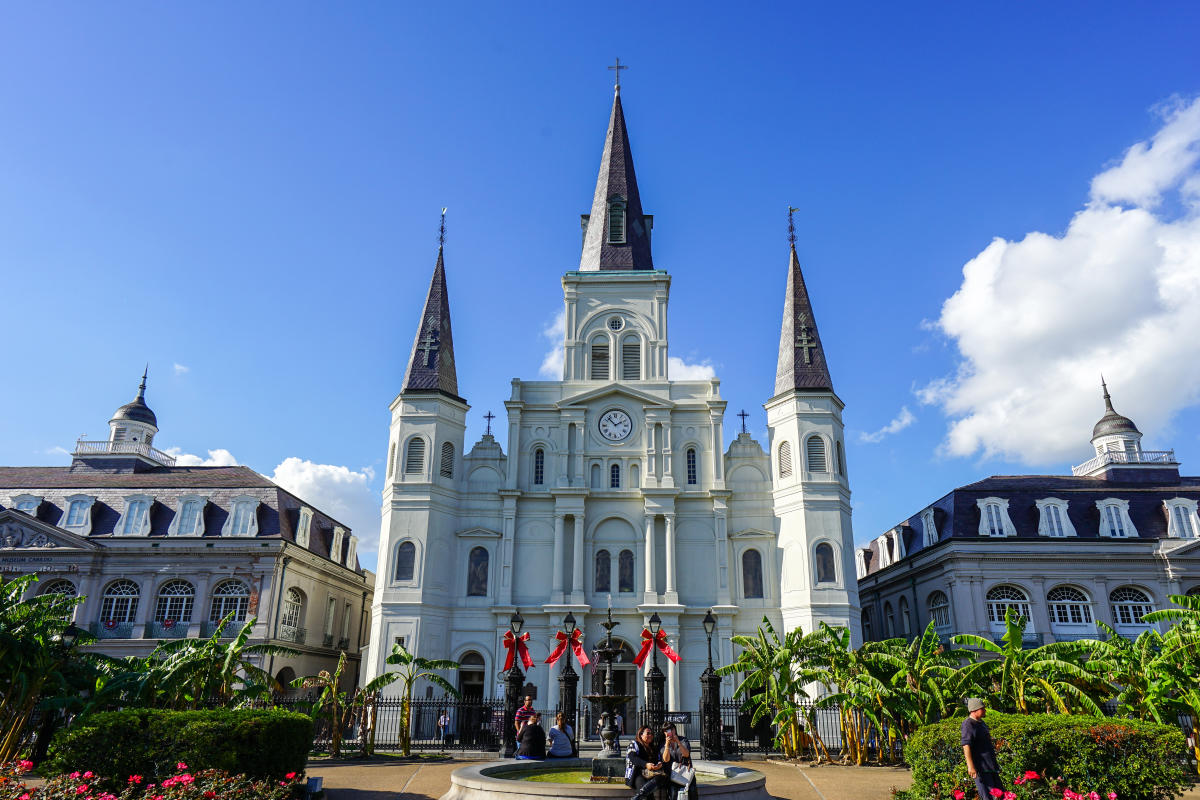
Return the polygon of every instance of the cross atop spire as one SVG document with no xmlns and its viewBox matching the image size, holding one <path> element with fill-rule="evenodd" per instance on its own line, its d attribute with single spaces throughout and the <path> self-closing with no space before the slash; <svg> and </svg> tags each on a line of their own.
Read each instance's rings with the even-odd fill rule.
<svg viewBox="0 0 1200 800">
<path fill-rule="evenodd" d="M 628 69 L 628 66 L 621 65 L 619 57 L 615 59 L 615 65 L 606 68 L 615 72 L 615 85 L 614 87 L 615 93 L 619 94 L 620 90 L 620 71 Z"/>
<path fill-rule="evenodd" d="M 439 247 L 437 259 L 402 386 L 402 393 L 438 393 L 459 400 L 453 349 L 451 322 L 443 253 L 445 233 L 445 208 L 443 211 L 439 231 Z"/>
<path fill-rule="evenodd" d="M 775 394 L 779 395 L 789 391 L 833 391 L 833 386 L 795 246 L 793 209 L 789 206 L 789 267 L 779 350 Z"/>
<path fill-rule="evenodd" d="M 797 208 L 789 206 L 788 209 L 788 239 L 790 247 L 794 250 L 796 242 L 794 219 L 793 215 Z"/>
</svg>

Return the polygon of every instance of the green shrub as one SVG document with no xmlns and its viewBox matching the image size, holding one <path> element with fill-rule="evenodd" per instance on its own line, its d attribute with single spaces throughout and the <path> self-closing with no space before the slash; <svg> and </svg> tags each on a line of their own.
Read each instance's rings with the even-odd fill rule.
<svg viewBox="0 0 1200 800">
<path fill-rule="evenodd" d="M 255 780 L 242 775 L 234 775 L 218 770 L 190 771 L 180 762 L 174 774 L 157 784 L 137 774 L 123 781 L 116 781 L 88 771 L 52 776 L 34 788 L 23 782 L 31 762 L 0 764 L 0 800 L 202 800 L 299 800 L 305 796 L 305 780 L 302 773 L 289 773 L 281 780 Z"/>
<path fill-rule="evenodd" d="M 173 774 L 177 763 L 184 762 L 193 770 L 215 769 L 262 778 L 280 778 L 290 772 L 303 772 L 313 739 L 313 722 L 309 716 L 292 712 L 272 710 L 235 710 L 173 711 L 136 709 L 89 715 L 53 738 L 45 766 L 41 768 L 44 773 L 87 771 L 123 779 L 131 775 L 159 778 Z"/>
<path fill-rule="evenodd" d="M 1168 800 L 1190 783 L 1185 739 L 1178 728 L 1140 721 L 1073 715 L 1007 715 L 989 712 L 986 719 L 995 743 L 1002 785 L 1022 797 L 1054 794 L 1061 798 L 1064 787 L 1086 795 L 1094 790 L 1102 798 L 1114 791 L 1120 800 Z M 923 727 L 911 736 L 905 748 L 906 761 L 912 767 L 913 787 L 904 795 L 911 800 L 952 797 L 955 789 L 962 789 L 968 798 L 975 798 L 974 782 L 967 775 L 960 737 L 962 717 Z M 1022 780 L 1028 770 L 1043 776 L 1027 785 Z"/>
</svg>

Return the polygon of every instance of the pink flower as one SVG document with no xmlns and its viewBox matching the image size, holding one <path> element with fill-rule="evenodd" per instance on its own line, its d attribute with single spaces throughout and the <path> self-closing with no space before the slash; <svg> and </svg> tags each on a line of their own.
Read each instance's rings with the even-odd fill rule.
<svg viewBox="0 0 1200 800">
<path fill-rule="evenodd" d="M 209 800 L 212 800 L 212 798 L 216 798 L 216 792 L 211 790 L 205 791 L 203 796 Z"/>
<path fill-rule="evenodd" d="M 1000 789 L 996 788 L 992 788 L 988 791 L 992 796 L 996 798 L 1000 798 L 1004 796 L 1004 791 Z"/>
<path fill-rule="evenodd" d="M 141 775 L 130 775 L 127 782 L 134 784 L 140 784 L 144 778 Z"/>
<path fill-rule="evenodd" d="M 1097 792 L 1093 791 L 1087 794 L 1088 800 L 1100 800 L 1100 796 Z"/>
<path fill-rule="evenodd" d="M 73 780 L 79 779 L 81 777 L 81 773 L 78 771 L 71 773 L 69 777 Z"/>
<path fill-rule="evenodd" d="M 1012 783 L 1017 786 L 1023 785 L 1027 780 L 1024 778 L 1015 778 Z"/>
<path fill-rule="evenodd" d="M 1110 791 L 1107 795 L 1108 800 L 1117 800 L 1117 793 L 1113 791 Z"/>
<path fill-rule="evenodd" d="M 295 778 L 296 777 L 296 773 L 294 772 L 290 772 L 285 775 L 285 779 L 291 780 Z M 935 782 L 935 786 L 937 785 Z"/>
<path fill-rule="evenodd" d="M 1016 793 L 1008 791 L 1004 793 L 1004 800 L 1016 800 Z"/>
<path fill-rule="evenodd" d="M 182 761 L 177 763 L 176 768 L 181 771 L 184 770 L 188 769 L 188 765 Z"/>
<path fill-rule="evenodd" d="M 90 771 L 87 771 L 83 773 L 82 777 L 86 779 L 89 779 L 94 777 L 94 773 Z"/>
<path fill-rule="evenodd" d="M 964 792 L 962 790 L 956 789 L 953 793 L 954 800 L 964 800 L 965 796 Z"/>
<path fill-rule="evenodd" d="M 76 787 L 75 793 L 78 795 L 86 793 L 88 790 L 88 786 L 85 784 Z"/>
<path fill-rule="evenodd" d="M 1039 778 L 1039 774 L 1035 771 L 1031 770 L 1027 770 L 1024 774 L 1024 780 L 1035 780 Z"/>
<path fill-rule="evenodd" d="M 20 796 L 18 800 L 30 800 L 30 795 L 29 793 L 25 793 Z"/>
<path fill-rule="evenodd" d="M 21 772 L 27 772 L 33 769 L 34 765 L 32 761 L 28 760 L 22 760 L 17 763 L 18 769 Z"/>
</svg>

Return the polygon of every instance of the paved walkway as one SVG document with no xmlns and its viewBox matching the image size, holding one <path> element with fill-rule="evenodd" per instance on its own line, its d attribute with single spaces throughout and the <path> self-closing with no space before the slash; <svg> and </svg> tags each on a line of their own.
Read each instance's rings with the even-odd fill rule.
<svg viewBox="0 0 1200 800">
<path fill-rule="evenodd" d="M 316 760 L 309 762 L 308 775 L 323 777 L 328 800 L 436 800 L 449 788 L 451 771 L 465 764 L 478 762 L 450 761 L 415 764 L 385 760 L 366 762 L 336 762 Z M 907 769 L 888 767 L 858 767 L 827 766 L 798 768 L 793 766 L 758 762 L 743 762 L 738 765 L 763 771 L 767 778 L 767 789 L 774 797 L 783 800 L 890 800 L 892 787 L 906 789 L 911 781 Z"/>
</svg>

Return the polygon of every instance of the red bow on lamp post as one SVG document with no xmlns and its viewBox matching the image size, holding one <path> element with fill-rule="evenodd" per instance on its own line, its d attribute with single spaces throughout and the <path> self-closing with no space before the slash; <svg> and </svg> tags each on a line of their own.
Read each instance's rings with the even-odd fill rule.
<svg viewBox="0 0 1200 800">
<path fill-rule="evenodd" d="M 517 637 L 511 630 L 505 633 L 502 642 L 504 646 L 508 650 L 504 669 L 508 670 L 512 668 L 514 661 L 514 651 L 519 652 L 523 665 L 527 669 L 534 667 L 534 662 L 525 643 L 530 640 L 530 634 L 526 632 Z"/>
<path fill-rule="evenodd" d="M 582 645 L 582 633 L 577 627 L 569 635 L 561 631 L 554 634 L 559 643 L 544 663 L 552 665 L 570 648 L 582 667 L 591 664 Z"/>
<path fill-rule="evenodd" d="M 667 635 L 661 628 L 656 635 L 652 635 L 648 629 L 644 628 L 641 634 L 642 645 L 640 650 L 633 660 L 634 664 L 639 668 L 643 667 L 652 648 L 656 648 L 673 662 L 679 662 L 680 657 L 667 643 Z"/>
</svg>

